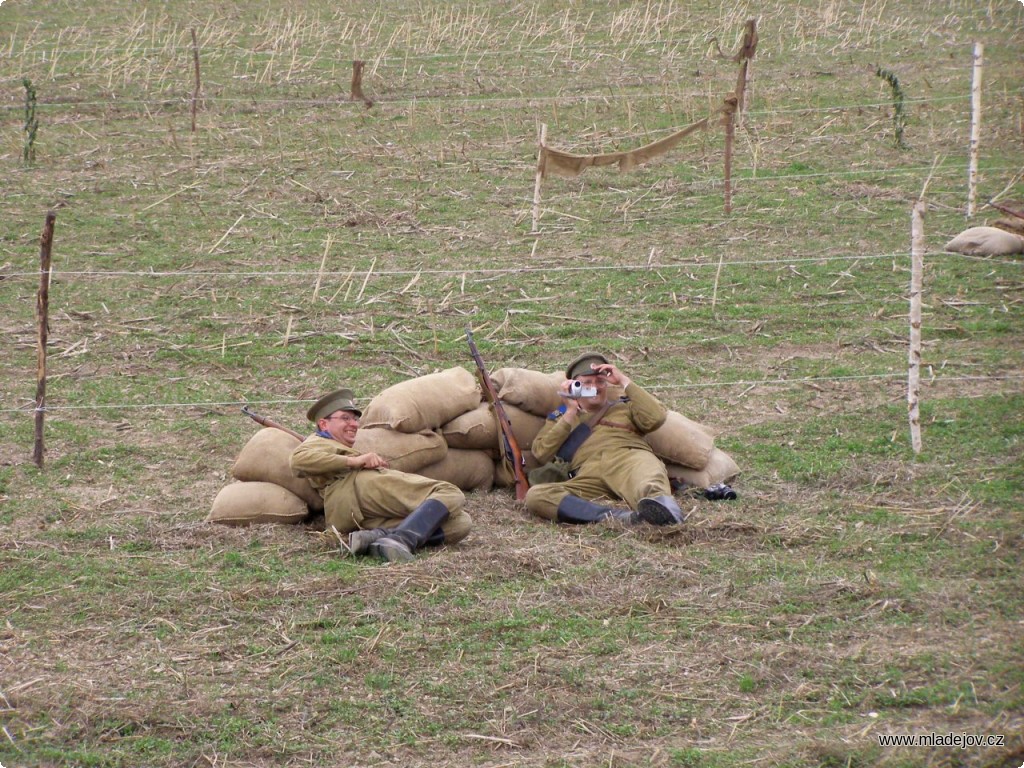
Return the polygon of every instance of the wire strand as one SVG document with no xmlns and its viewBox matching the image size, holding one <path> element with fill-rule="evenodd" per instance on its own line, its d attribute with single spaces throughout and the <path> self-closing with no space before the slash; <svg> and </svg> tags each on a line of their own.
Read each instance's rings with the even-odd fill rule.
<svg viewBox="0 0 1024 768">
<path fill-rule="evenodd" d="M 118 270 L 104 271 L 65 271 L 50 269 L 51 279 L 71 277 L 91 277 L 96 278 L 129 277 L 177 278 L 184 277 L 253 277 L 268 278 L 291 277 L 314 278 L 318 276 L 328 277 L 375 276 L 385 277 L 423 275 L 497 275 L 550 272 L 551 265 L 492 268 L 424 269 L 419 268 L 322 271 L 315 270 L 261 271 L 137 271 Z M 746 266 L 776 266 L 785 267 L 792 264 L 860 260 L 903 259 L 909 255 L 903 251 L 879 254 L 852 254 L 828 256 L 809 256 L 781 259 L 745 259 L 722 261 L 723 267 Z M 645 263 L 573 266 L 560 263 L 557 269 L 564 272 L 683 270 L 702 268 L 718 268 L 718 261 L 674 263 Z M 969 259 L 1024 267 L 1024 260 L 995 262 L 991 259 L 944 251 L 935 251 L 924 254 L 928 257 L 938 256 Z M 0 281 L 15 278 L 39 278 L 39 271 L 0 273 Z"/>
<path fill-rule="evenodd" d="M 238 407 L 249 405 L 299 405 L 313 403 L 314 399 L 262 399 L 258 400 L 237 400 L 181 402 L 68 405 L 47 405 L 40 409 L 34 405 L 18 408 L 0 408 L 0 414 L 23 414 L 40 412 L 67 412 L 109 410 L 139 410 L 185 408 L 215 408 Z M 893 380 L 907 378 L 904 372 L 838 376 L 830 377 L 820 376 L 804 377 L 793 379 L 771 379 L 720 381 L 656 386 L 658 390 L 671 391 L 726 387 L 795 386 L 810 383 L 844 382 L 876 380 Z M 1024 372 L 1019 374 L 995 375 L 934 376 L 922 380 L 922 384 L 942 383 L 964 381 L 1015 381 L 1024 380 Z"/>
</svg>

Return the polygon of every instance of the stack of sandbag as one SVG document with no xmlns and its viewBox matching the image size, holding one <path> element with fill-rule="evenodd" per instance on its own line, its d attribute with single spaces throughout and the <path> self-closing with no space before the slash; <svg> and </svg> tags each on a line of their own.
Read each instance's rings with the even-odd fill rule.
<svg viewBox="0 0 1024 768">
<path fill-rule="evenodd" d="M 362 452 L 374 451 L 386 457 L 393 468 L 449 482 L 466 491 L 489 490 L 494 484 L 509 485 L 513 481 L 502 471 L 500 434 L 494 407 L 485 400 L 476 377 L 465 368 L 457 367 L 411 379 L 389 387 L 370 401 L 362 416 L 354 447 Z M 525 369 L 500 369 L 491 376 L 518 443 L 524 452 L 528 469 L 536 465 L 527 449 L 543 425 L 545 416 L 560 403 L 557 391 L 564 374 L 543 374 Z"/>
<path fill-rule="evenodd" d="M 231 525 L 244 525 L 256 523 L 298 523 L 305 519 L 311 511 L 323 511 L 323 500 L 305 479 L 295 477 L 290 470 L 289 456 L 301 441 L 278 428 L 265 428 L 254 434 L 243 448 L 231 469 L 231 475 L 236 482 L 230 483 L 219 492 L 207 517 L 207 521 Z"/>
<path fill-rule="evenodd" d="M 354 447 L 359 452 L 377 452 L 387 459 L 391 468 L 453 483 L 463 490 L 489 490 L 493 483 L 494 461 L 491 452 L 496 444 L 493 440 L 485 450 L 478 449 L 469 442 L 464 445 L 449 445 L 442 428 L 454 419 L 477 409 L 481 402 L 481 393 L 476 377 L 464 368 L 454 367 L 443 371 L 400 382 L 384 390 L 370 401 L 362 416 Z"/>
<path fill-rule="evenodd" d="M 670 410 L 664 425 L 645 436 L 645 440 L 656 454 L 665 462 L 669 477 L 692 487 L 705 488 L 716 483 L 729 482 L 739 474 L 739 468 L 729 455 L 715 446 L 713 433 L 706 427 L 689 419 L 678 412 Z"/>
<path fill-rule="evenodd" d="M 559 389 L 565 380 L 564 372 L 543 373 L 523 368 L 503 368 L 496 371 L 492 379 L 498 391 L 498 395 L 504 406 L 518 444 L 522 450 L 527 474 L 539 466 L 530 449 L 532 442 L 543 426 L 547 416 L 561 405 Z M 496 468 L 496 484 L 507 486 L 514 485 L 514 477 L 504 464 L 499 462 Z"/>
<path fill-rule="evenodd" d="M 548 374 L 528 369 L 507 367 L 495 370 L 490 377 L 524 458 L 526 473 L 539 466 L 528 449 L 544 424 L 546 416 L 560 405 L 559 387 L 566 377 L 560 372 Z M 501 459 L 503 445 L 494 406 L 483 399 L 477 407 L 442 426 L 441 430 L 450 448 L 457 447 L 486 452 L 492 459 L 491 466 L 494 486 L 508 487 L 514 484 L 514 477 Z"/>
<path fill-rule="evenodd" d="M 718 483 L 729 483 L 739 475 L 740 469 L 730 455 L 714 445 L 714 434 L 707 427 L 691 420 L 676 411 L 670 410 L 665 423 L 658 429 L 646 435 L 645 440 L 656 454 L 665 464 L 669 478 L 688 487 L 705 488 Z"/>
</svg>

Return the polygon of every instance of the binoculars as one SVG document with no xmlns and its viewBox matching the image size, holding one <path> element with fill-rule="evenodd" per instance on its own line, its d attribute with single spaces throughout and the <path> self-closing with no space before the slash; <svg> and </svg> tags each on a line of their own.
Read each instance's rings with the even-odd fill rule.
<svg viewBox="0 0 1024 768">
<path fill-rule="evenodd" d="M 728 485 L 724 483 L 719 483 L 706 487 L 703 492 L 704 497 L 709 500 L 734 500 L 738 498 L 737 492 Z"/>
</svg>

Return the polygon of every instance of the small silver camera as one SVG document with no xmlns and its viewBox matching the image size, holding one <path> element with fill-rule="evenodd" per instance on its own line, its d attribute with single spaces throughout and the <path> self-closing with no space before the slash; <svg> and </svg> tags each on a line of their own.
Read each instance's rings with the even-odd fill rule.
<svg viewBox="0 0 1024 768">
<path fill-rule="evenodd" d="M 580 380 L 574 380 L 569 383 L 567 390 L 567 397 L 574 399 L 593 397 L 597 395 L 597 389 L 593 386 L 585 386 Z"/>
</svg>

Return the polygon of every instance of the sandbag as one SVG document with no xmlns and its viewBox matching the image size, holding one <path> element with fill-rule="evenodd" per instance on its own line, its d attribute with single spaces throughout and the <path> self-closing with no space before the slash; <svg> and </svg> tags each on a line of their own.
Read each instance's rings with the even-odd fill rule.
<svg viewBox="0 0 1024 768">
<path fill-rule="evenodd" d="M 714 438 L 708 429 L 677 412 L 670 410 L 664 424 L 656 430 L 645 435 L 645 439 L 655 453 L 667 463 L 677 464 L 687 468 L 699 470 L 704 468 L 714 447 Z"/>
<path fill-rule="evenodd" d="M 371 400 L 360 418 L 361 427 L 385 427 L 410 434 L 438 428 L 458 416 L 476 407 L 482 399 L 476 377 L 463 367 L 454 367 L 441 372 L 426 375 L 398 383 L 384 390 Z"/>
<path fill-rule="evenodd" d="M 495 451 L 498 444 L 498 424 L 492 406 L 485 402 L 472 409 L 441 426 L 440 431 L 446 442 L 450 448 L 469 450 L 484 450 Z"/>
<path fill-rule="evenodd" d="M 422 468 L 416 473 L 429 478 L 446 481 L 455 485 L 465 491 L 490 491 L 494 480 L 494 461 L 488 452 L 476 450 L 468 450 L 449 448 L 444 458 L 440 461 Z"/>
<path fill-rule="evenodd" d="M 498 391 L 498 397 L 504 403 L 508 403 L 536 416 L 544 417 L 559 407 L 561 400 L 558 391 L 561 384 L 565 379 L 564 371 L 548 374 L 522 368 L 500 368 L 491 375 L 491 379 Z"/>
<path fill-rule="evenodd" d="M 231 468 L 231 474 L 234 479 L 245 482 L 267 482 L 274 483 L 290 491 L 301 498 L 309 506 L 318 512 L 324 509 L 323 499 L 317 491 L 313 489 L 306 479 L 295 477 L 290 468 L 289 460 L 291 452 L 300 444 L 300 440 L 279 429 L 273 428 L 264 428 L 254 434 L 245 445 Z"/>
<path fill-rule="evenodd" d="M 717 483 L 731 483 L 740 472 L 738 465 L 728 454 L 716 447 L 711 450 L 709 458 L 703 469 L 697 470 L 676 464 L 666 463 L 667 472 L 670 479 L 684 482 L 688 487 L 706 488 Z"/>
<path fill-rule="evenodd" d="M 427 430 L 413 434 L 398 431 L 386 428 L 360 428 L 357 432 L 353 447 L 359 454 L 373 452 L 385 457 L 391 469 L 414 473 L 424 467 L 442 460 L 448 449 L 443 437 L 438 433 Z"/>
<path fill-rule="evenodd" d="M 305 501 L 295 494 L 277 484 L 268 482 L 236 482 L 226 486 L 217 494 L 211 510 L 206 518 L 208 522 L 237 526 L 261 523 L 297 524 L 303 521 L 310 513 Z"/>
<path fill-rule="evenodd" d="M 1008 255 L 1024 253 L 1024 238 L 1010 232 L 994 227 L 981 226 L 969 228 L 952 239 L 945 246 L 944 250 L 969 255 Z"/>
<path fill-rule="evenodd" d="M 481 405 L 442 426 L 440 431 L 449 447 L 471 450 L 485 450 L 496 454 L 500 447 L 498 420 L 493 408 L 488 402 Z M 544 418 L 503 402 L 503 408 L 512 427 L 512 432 L 521 450 L 527 450 L 545 422 Z"/>
<path fill-rule="evenodd" d="M 513 405 L 505 404 L 504 409 L 512 428 L 513 435 L 521 451 L 525 451 L 529 449 L 534 439 L 544 425 L 545 418 L 532 414 Z"/>
</svg>

